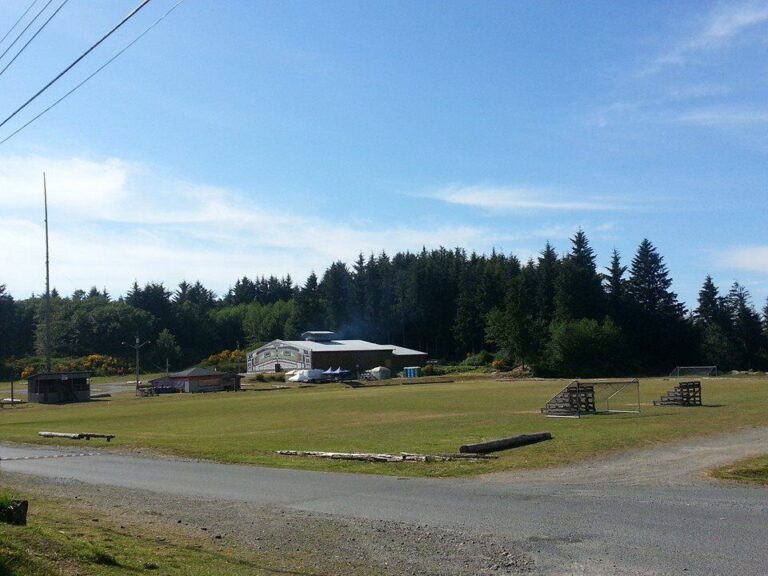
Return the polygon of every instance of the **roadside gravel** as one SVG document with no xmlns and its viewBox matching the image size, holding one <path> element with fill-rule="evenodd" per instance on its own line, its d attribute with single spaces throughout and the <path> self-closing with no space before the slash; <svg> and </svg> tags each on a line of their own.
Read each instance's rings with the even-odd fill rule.
<svg viewBox="0 0 768 576">
<path fill-rule="evenodd" d="M 260 506 L 249 503 L 180 497 L 148 491 L 89 485 L 77 481 L 34 477 L 0 471 L 0 485 L 11 486 L 30 496 L 38 495 L 48 497 L 52 494 L 96 516 L 107 516 L 112 523 L 149 526 L 182 537 L 186 534 L 211 538 L 212 544 L 222 548 L 238 548 L 255 552 L 266 551 L 272 559 L 277 554 L 284 557 L 284 564 L 271 567 L 277 572 L 297 573 L 299 557 L 301 574 L 335 574 L 342 565 L 347 573 L 361 574 L 444 576 L 498 576 L 534 573 L 533 559 L 513 542 L 496 535 L 473 533 L 461 529 L 451 530 L 423 524 L 415 525 L 389 521 L 341 518 L 330 515 L 273 506 Z"/>
<path fill-rule="evenodd" d="M 514 483 L 534 483 L 563 485 L 602 484 L 632 486 L 655 486 L 704 485 L 718 482 L 707 473 L 712 469 L 736 461 L 768 452 L 768 428 L 751 428 L 731 433 L 688 439 L 675 443 L 669 443 L 646 449 L 632 450 L 624 453 L 596 458 L 577 464 L 538 470 L 496 473 L 484 476 L 484 480 Z"/>
</svg>

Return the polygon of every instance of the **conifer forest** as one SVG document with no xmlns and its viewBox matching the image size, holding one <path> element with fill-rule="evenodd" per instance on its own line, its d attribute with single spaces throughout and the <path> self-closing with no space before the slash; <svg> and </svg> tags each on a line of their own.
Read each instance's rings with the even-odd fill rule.
<svg viewBox="0 0 768 576">
<path fill-rule="evenodd" d="M 295 285 L 291 277 L 240 277 L 220 296 L 200 283 L 183 281 L 176 288 L 153 282 L 131 286 L 124 296 L 115 297 L 95 287 L 63 295 L 52 289 L 50 304 L 50 343 L 52 355 L 65 368 L 68 360 L 101 354 L 115 371 L 131 369 L 134 351 L 126 343 L 133 343 L 137 335 L 150 343 L 143 351 L 142 369 L 153 371 L 190 366 L 224 350 L 249 350 L 272 339 L 297 340 L 305 330 L 333 330 L 339 338 L 356 338 L 422 350 L 441 363 L 490 364 L 500 369 L 522 367 L 539 376 L 585 377 L 666 374 L 676 365 L 717 365 L 721 371 L 768 368 L 768 303 L 761 309 L 755 306 L 747 289 L 738 283 L 721 289 L 708 276 L 703 281 L 695 308 L 687 309 L 671 289 L 672 278 L 658 249 L 646 238 L 627 262 L 615 250 L 606 269 L 598 269 L 595 254 L 584 231 L 574 234 L 568 253 L 558 255 L 548 242 L 536 258 L 523 263 L 517 257 L 496 252 L 484 255 L 443 248 L 393 254 L 362 255 L 354 263 L 334 262 L 320 275 L 312 273 L 302 285 Z M 16 299 L 0 284 L 0 369 L 7 378 L 18 377 L 25 368 L 40 366 L 44 345 L 44 296 Z"/>
</svg>

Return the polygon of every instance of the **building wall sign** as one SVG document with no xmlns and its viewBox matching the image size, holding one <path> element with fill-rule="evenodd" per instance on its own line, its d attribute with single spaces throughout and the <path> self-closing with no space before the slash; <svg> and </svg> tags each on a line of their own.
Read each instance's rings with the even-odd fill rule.
<svg viewBox="0 0 768 576">
<path fill-rule="evenodd" d="M 249 372 L 255 372 L 273 370 L 277 364 L 281 370 L 285 370 L 302 369 L 306 367 L 311 367 L 311 355 L 308 355 L 309 351 L 300 349 L 294 346 L 281 342 L 276 342 L 256 350 L 248 354 L 247 366 Z"/>
</svg>

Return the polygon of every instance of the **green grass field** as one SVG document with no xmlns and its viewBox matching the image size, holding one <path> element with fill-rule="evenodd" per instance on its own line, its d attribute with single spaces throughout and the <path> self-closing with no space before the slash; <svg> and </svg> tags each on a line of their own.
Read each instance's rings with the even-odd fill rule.
<svg viewBox="0 0 768 576">
<path fill-rule="evenodd" d="M 676 383 L 674 379 L 641 379 L 642 414 L 608 414 L 575 419 L 544 418 L 538 409 L 567 382 L 560 380 L 499 381 L 474 377 L 448 383 L 351 389 L 334 384 L 312 388 L 136 398 L 129 392 L 103 400 L 59 406 L 27 405 L 0 411 L 0 440 L 28 443 L 72 445 L 76 442 L 38 438 L 38 431 L 83 432 L 104 432 L 118 435 L 110 444 L 92 440 L 88 445 L 127 450 L 141 450 L 235 463 L 411 476 L 457 476 L 554 465 L 576 461 L 610 452 L 753 426 L 768 426 L 768 377 L 706 379 L 703 383 L 703 408 L 653 407 L 652 402 Z M 479 463 L 414 463 L 378 464 L 279 456 L 273 452 L 280 449 L 338 451 L 444 453 L 456 452 L 461 444 L 547 430 L 555 436 L 552 441 L 500 453 L 497 460 Z"/>
</svg>

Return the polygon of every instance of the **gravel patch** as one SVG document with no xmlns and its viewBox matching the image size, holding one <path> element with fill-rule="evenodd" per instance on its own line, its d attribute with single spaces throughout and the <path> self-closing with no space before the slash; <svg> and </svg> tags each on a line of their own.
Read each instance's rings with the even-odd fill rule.
<svg viewBox="0 0 768 576">
<path fill-rule="evenodd" d="M 463 529 L 447 529 L 426 524 L 417 525 L 379 520 L 351 519 L 275 506 L 260 506 L 249 503 L 172 496 L 148 491 L 89 485 L 74 480 L 52 479 L 0 472 L 0 483 L 23 491 L 30 496 L 39 495 L 49 497 L 51 493 L 96 516 L 104 515 L 117 524 L 144 525 L 182 537 L 186 534 L 210 539 L 211 543 L 222 548 L 233 548 L 284 555 L 287 564 L 276 568 L 289 571 L 293 560 L 299 558 L 303 574 L 333 574 L 341 564 L 347 574 L 364 574 L 438 576 L 499 576 L 536 573 L 533 559 L 519 543 L 491 534 L 474 533 Z"/>
<path fill-rule="evenodd" d="M 691 438 L 650 448 L 631 450 L 620 454 L 591 459 L 582 463 L 538 470 L 493 473 L 483 476 L 484 480 L 520 483 L 554 484 L 563 486 L 578 485 L 670 486 L 711 484 L 716 481 L 707 473 L 712 469 L 736 461 L 768 452 L 768 427 L 748 429 L 733 433 Z"/>
</svg>

